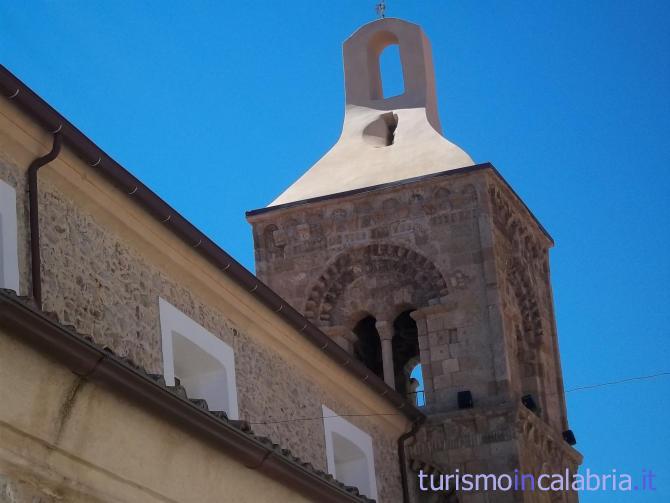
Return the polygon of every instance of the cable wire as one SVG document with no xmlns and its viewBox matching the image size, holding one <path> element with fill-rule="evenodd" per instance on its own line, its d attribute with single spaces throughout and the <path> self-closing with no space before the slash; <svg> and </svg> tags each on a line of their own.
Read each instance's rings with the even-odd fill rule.
<svg viewBox="0 0 670 503">
<path fill-rule="evenodd" d="M 642 376 L 638 376 L 615 381 L 606 382 L 589 385 L 580 386 L 566 390 L 565 393 L 568 393 L 576 391 L 586 390 L 608 386 L 616 385 L 629 382 L 635 381 L 652 379 L 657 377 L 666 376 L 670 375 L 670 372 L 662 372 L 660 373 Z"/>
<path fill-rule="evenodd" d="M 397 413 L 378 413 L 374 414 L 344 414 L 332 416 L 319 416 L 303 418 L 295 418 L 265 421 L 247 422 L 251 425 L 265 425 L 304 421 L 320 420 L 339 417 L 365 417 L 388 416 L 400 416 L 403 414 Z M 658 372 L 660 373 L 632 377 L 619 380 L 599 383 L 588 385 L 580 386 L 566 390 L 566 394 L 571 392 L 589 390 L 602 387 L 611 386 L 632 382 L 652 379 L 665 376 L 670 376 L 670 372 Z"/>
</svg>

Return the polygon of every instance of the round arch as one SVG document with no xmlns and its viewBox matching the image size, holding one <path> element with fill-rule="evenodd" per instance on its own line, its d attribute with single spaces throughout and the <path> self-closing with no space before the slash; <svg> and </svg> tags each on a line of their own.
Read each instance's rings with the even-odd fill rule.
<svg viewBox="0 0 670 503">
<path fill-rule="evenodd" d="M 434 263 L 424 256 L 403 246 L 394 244 L 372 244 L 343 252 L 335 258 L 315 282 L 309 292 L 304 311 L 306 318 L 322 326 L 351 325 L 351 313 L 360 312 L 374 313 L 378 317 L 385 315 L 391 318 L 399 306 L 411 305 L 417 307 L 427 306 L 433 300 L 447 295 L 448 291 L 445 279 Z"/>
</svg>

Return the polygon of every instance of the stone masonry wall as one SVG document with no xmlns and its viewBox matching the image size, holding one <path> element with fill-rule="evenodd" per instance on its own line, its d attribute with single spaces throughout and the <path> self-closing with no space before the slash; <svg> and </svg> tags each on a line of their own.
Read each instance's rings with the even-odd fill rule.
<svg viewBox="0 0 670 503">
<path fill-rule="evenodd" d="M 451 175 L 252 215 L 258 276 L 351 351 L 351 328 L 368 313 L 378 320 L 390 322 L 404 309 L 412 307 L 419 330 L 419 342 L 429 410 L 456 409 L 456 391 L 470 388 L 480 403 L 497 403 L 502 397 L 517 402 L 524 394 L 532 394 L 542 408 L 541 415 L 560 431 L 566 423 L 548 266 L 548 249 L 551 243 L 512 192 L 491 173 L 479 172 Z"/>
<path fill-rule="evenodd" d="M 492 326 L 488 314 L 486 265 L 491 266 L 494 254 L 487 191 L 488 179 L 484 171 L 439 177 L 329 200 L 276 210 L 250 217 L 253 226 L 258 276 L 351 351 L 351 330 L 363 316 L 373 315 L 377 321 L 391 322 L 402 310 L 413 309 L 419 332 L 420 351 L 429 411 L 456 409 L 456 391 L 466 387 L 472 389 L 480 403 L 496 403 L 509 392 L 502 328 Z"/>
<path fill-rule="evenodd" d="M 541 417 L 559 431 L 567 430 L 567 421 L 549 271 L 549 242 L 528 219 L 523 217 L 523 209 L 510 190 L 500 184 L 490 184 L 489 194 L 493 211 L 493 240 L 495 244 L 495 266 L 498 286 L 497 291 L 504 329 L 507 335 L 505 339 L 510 365 L 510 381 L 516 402 L 522 395 L 531 394 L 539 404 Z"/>
<path fill-rule="evenodd" d="M 120 355 L 129 357 L 148 371 L 162 373 L 161 343 L 158 300 L 162 297 L 234 348 L 240 417 L 250 422 L 255 432 L 268 437 L 320 469 L 326 470 L 324 430 L 322 420 L 286 422 L 285 419 L 319 418 L 323 403 L 340 414 L 361 413 L 348 404 L 335 401 L 321 388 L 309 380 L 298 366 L 262 346 L 232 323 L 225 314 L 204 303 L 196 291 L 190 291 L 171 279 L 168 273 L 154 266 L 127 243 L 96 222 L 93 217 L 74 205 L 68 197 L 42 179 L 40 183 L 40 228 L 42 243 L 42 263 L 44 310 L 56 312 L 62 323 L 74 325 L 79 332 L 91 335 L 97 343 L 107 345 Z M 350 420 L 373 437 L 379 501 L 397 501 L 401 492 L 395 439 L 372 418 L 354 417 Z M 0 177 L 17 188 L 21 280 L 22 293 L 28 292 L 30 283 L 27 197 L 24 177 L 7 155 L 0 157 Z"/>
<path fill-rule="evenodd" d="M 559 434 L 522 406 L 515 404 L 479 409 L 471 409 L 431 416 L 427 424 L 408 448 L 411 469 L 415 475 L 414 483 L 418 486 L 418 471 L 436 476 L 455 474 L 507 474 L 513 476 L 516 470 L 521 474 L 533 474 L 536 478 L 542 474 L 563 474 L 566 469 L 575 474 L 581 459 L 580 455 L 563 441 Z M 435 478 L 435 489 L 450 503 L 483 503 L 491 501 L 498 503 L 576 503 L 577 493 L 570 492 L 494 491 L 486 493 L 482 491 L 458 491 L 454 493 L 446 488 L 440 489 L 439 479 Z M 429 503 L 431 495 L 416 490 L 416 503 Z M 430 487 L 430 479 L 424 479 L 424 487 Z"/>
<path fill-rule="evenodd" d="M 416 321 L 429 420 L 410 449 L 410 461 L 413 468 L 424 466 L 447 475 L 457 468 L 463 473 L 511 473 L 515 468 L 529 472 L 575 470 L 581 458 L 560 436 L 567 425 L 548 266 L 548 250 L 552 243 L 514 193 L 491 170 L 437 177 L 252 215 L 258 275 L 347 349 L 353 351 L 351 330 L 367 314 L 387 323 L 404 310 L 413 309 L 412 318 Z M 460 503 L 499 502 L 575 502 L 576 495 L 499 493 L 493 494 L 460 494 Z M 471 390 L 475 408 L 458 410 L 457 391 Z M 539 406 L 536 416 L 521 405 L 521 396 L 531 393 Z"/>
</svg>

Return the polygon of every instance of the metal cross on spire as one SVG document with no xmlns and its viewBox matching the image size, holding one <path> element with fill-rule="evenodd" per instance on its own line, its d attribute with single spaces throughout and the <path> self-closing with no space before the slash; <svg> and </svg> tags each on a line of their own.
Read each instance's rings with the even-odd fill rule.
<svg viewBox="0 0 670 503">
<path fill-rule="evenodd" d="M 385 18 L 386 7 L 386 3 L 385 0 L 381 0 L 375 7 L 377 14 L 381 20 L 382 19 Z"/>
</svg>

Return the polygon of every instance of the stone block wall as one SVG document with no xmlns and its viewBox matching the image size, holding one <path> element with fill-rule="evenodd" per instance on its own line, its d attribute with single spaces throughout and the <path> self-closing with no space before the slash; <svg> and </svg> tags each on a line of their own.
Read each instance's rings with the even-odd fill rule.
<svg viewBox="0 0 670 503">
<path fill-rule="evenodd" d="M 452 410 L 458 389 L 471 389 L 480 403 L 497 403 L 502 399 L 517 401 L 525 394 L 532 394 L 541 407 L 543 417 L 560 429 L 565 427 L 565 410 L 548 266 L 548 248 L 553 244 L 515 194 L 490 170 L 438 177 L 254 214 L 248 217 L 253 226 L 258 276 L 338 341 L 344 347 L 351 350 L 351 330 L 366 313 L 388 323 L 405 308 L 415 309 L 427 398 L 431 410 Z"/>
<path fill-rule="evenodd" d="M 581 460 L 579 453 L 562 441 L 559 434 L 547 427 L 545 423 L 520 405 L 502 405 L 484 410 L 470 409 L 431 416 L 427 424 L 408 448 L 408 452 L 415 477 L 412 481 L 414 485 L 415 501 L 419 503 L 428 503 L 435 496 L 419 490 L 418 483 L 419 470 L 426 474 L 433 474 L 436 485 L 435 489 L 439 489 L 439 476 L 452 474 L 471 475 L 531 474 L 536 478 L 542 474 L 563 474 L 566 469 L 571 473 L 575 473 Z M 570 492 L 513 491 L 491 491 L 486 494 L 482 491 L 452 491 L 445 486 L 443 490 L 436 491 L 448 502 L 469 503 L 483 503 L 487 501 L 525 503 L 577 503 L 577 494 Z M 430 479 L 424 479 L 424 487 L 430 487 Z"/>
<path fill-rule="evenodd" d="M 482 209 L 479 203 L 480 193 L 485 193 L 485 177 L 452 177 L 449 182 L 430 180 L 396 188 L 391 188 L 255 214 L 248 218 L 253 226 L 258 276 L 306 315 L 322 326 L 334 326 L 351 323 L 344 313 L 371 307 L 383 314 L 389 302 L 396 305 L 410 302 L 435 303 L 448 292 L 463 290 L 478 278 L 482 259 L 478 228 L 478 222 Z M 395 272 L 394 266 L 401 264 L 408 269 L 401 271 L 407 281 L 405 287 L 390 293 L 385 291 L 383 272 Z M 384 298 L 368 306 L 363 291 L 380 292 Z M 371 285 L 355 285 L 355 280 L 364 274 L 374 280 L 375 272 L 381 273 Z M 360 258 L 366 271 L 351 269 L 350 264 Z"/>
<path fill-rule="evenodd" d="M 351 330 L 364 315 L 373 315 L 377 321 L 390 322 L 403 310 L 412 309 L 419 333 L 420 357 L 425 382 L 428 411 L 441 411 L 456 408 L 456 391 L 470 388 L 480 403 L 497 403 L 510 397 L 508 353 L 505 349 L 505 336 L 497 312 L 497 283 L 492 216 L 488 193 L 493 177 L 483 171 L 430 178 L 399 185 L 251 215 L 249 219 L 253 226 L 258 276 L 344 346 L 351 351 Z"/>
<path fill-rule="evenodd" d="M 567 417 L 550 278 L 548 249 L 554 244 L 528 216 L 520 200 L 503 184 L 489 186 L 489 196 L 493 212 L 493 241 L 495 245 L 496 297 L 504 331 L 506 351 L 509 357 L 510 386 L 517 400 L 523 395 L 532 394 L 540 409 L 540 416 L 558 431 L 567 430 Z"/>
<path fill-rule="evenodd" d="M 516 469 L 537 472 L 539 461 L 544 470 L 577 467 L 581 456 L 562 440 L 562 431 L 568 428 L 549 275 L 548 250 L 554 244 L 521 201 L 492 169 L 450 174 L 251 214 L 248 218 L 253 225 L 258 275 L 346 349 L 353 351 L 352 329 L 364 315 L 389 324 L 399 312 L 409 309 L 416 323 L 429 420 L 413 446 L 414 463 L 430 465 L 442 470 L 464 469 L 476 473 L 509 473 Z M 460 502 L 500 501 L 573 502 L 577 496 L 537 495 L 498 493 L 494 495 L 459 494 Z M 459 411 L 457 392 L 471 390 L 475 408 Z M 531 394 L 538 407 L 535 415 L 521 405 L 521 397 Z"/>
</svg>

